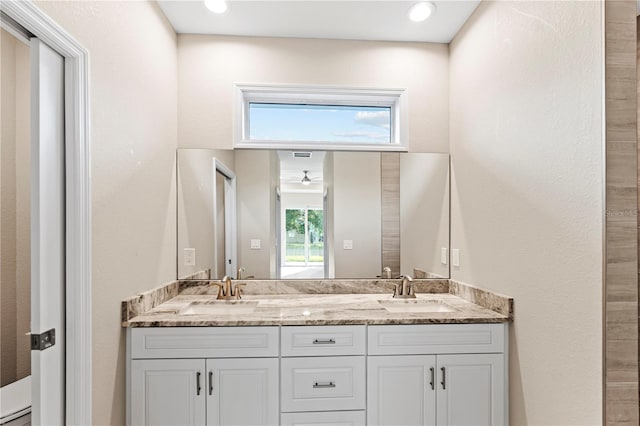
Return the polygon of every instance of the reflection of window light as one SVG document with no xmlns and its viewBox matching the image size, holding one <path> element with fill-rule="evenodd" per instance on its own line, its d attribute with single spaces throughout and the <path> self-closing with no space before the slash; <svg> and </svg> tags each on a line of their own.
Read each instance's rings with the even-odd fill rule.
<svg viewBox="0 0 640 426">
<path fill-rule="evenodd" d="M 393 89 L 358 89 L 291 86 L 261 86 L 237 85 L 238 96 L 235 120 L 235 148 L 275 148 L 316 149 L 324 146 L 335 149 L 404 151 L 408 149 L 405 90 Z"/>
</svg>

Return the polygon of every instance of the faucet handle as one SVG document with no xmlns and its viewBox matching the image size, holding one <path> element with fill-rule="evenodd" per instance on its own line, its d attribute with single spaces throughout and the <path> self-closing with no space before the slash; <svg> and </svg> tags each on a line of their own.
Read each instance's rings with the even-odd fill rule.
<svg viewBox="0 0 640 426">
<path fill-rule="evenodd" d="M 215 286 L 219 288 L 218 289 L 217 297 L 220 297 L 223 290 L 223 285 L 219 283 L 213 282 L 212 283 L 211 281 L 210 286 L 213 287 Z"/>
<path fill-rule="evenodd" d="M 392 272 L 390 267 L 389 266 L 385 266 L 383 269 L 383 272 L 382 277 L 386 279 L 391 279 L 392 277 Z"/>
<path fill-rule="evenodd" d="M 242 279 L 242 274 L 245 270 L 245 268 L 241 266 L 237 270 L 236 280 L 237 279 L 239 280 Z"/>
<path fill-rule="evenodd" d="M 393 283 L 394 287 L 393 298 L 395 298 L 399 295 L 400 285 L 400 284 Z"/>
<path fill-rule="evenodd" d="M 241 294 L 242 296 L 243 292 L 242 288 L 246 286 L 246 283 L 236 283 L 234 289 L 233 293 L 232 295 L 237 299 L 241 299 Z"/>
</svg>

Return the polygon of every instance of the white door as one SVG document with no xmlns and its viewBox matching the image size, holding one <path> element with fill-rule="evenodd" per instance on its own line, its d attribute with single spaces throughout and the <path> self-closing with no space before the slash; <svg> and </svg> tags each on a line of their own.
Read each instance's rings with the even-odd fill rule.
<svg viewBox="0 0 640 426">
<path fill-rule="evenodd" d="M 434 426 L 436 422 L 436 357 L 432 355 L 421 355 L 417 356 L 368 356 L 367 407 L 367 424 L 373 426 L 395 426 L 399 425 L 408 426 L 421 426 L 425 425 Z"/>
<path fill-rule="evenodd" d="M 206 394 L 205 361 L 201 359 L 156 359 L 152 360 L 131 360 L 131 425 L 144 426 L 205 426 L 205 403 Z"/>
<path fill-rule="evenodd" d="M 65 314 L 65 217 L 64 108 L 64 58 L 34 37 L 31 41 L 31 56 L 32 154 L 31 233 L 31 322 L 32 343 L 36 335 L 55 328 L 55 344 L 43 350 L 31 350 L 32 377 L 32 418 L 35 425 L 64 424 L 65 390 Z"/>
<path fill-rule="evenodd" d="M 462 426 L 496 426 L 505 424 L 505 393 L 504 360 L 503 354 L 473 354 L 471 355 L 441 355 L 437 357 L 438 367 L 437 421 L 439 426 L 451 425 Z"/>
<path fill-rule="evenodd" d="M 278 358 L 252 358 L 250 359 L 210 359 L 206 360 L 207 368 L 207 426 L 213 426 L 256 426 L 279 425 L 279 401 Z"/>
</svg>

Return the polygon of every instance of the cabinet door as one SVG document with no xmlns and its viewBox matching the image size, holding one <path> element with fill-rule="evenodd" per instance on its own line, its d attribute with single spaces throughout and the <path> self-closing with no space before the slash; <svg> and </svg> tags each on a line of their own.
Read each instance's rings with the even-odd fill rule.
<svg viewBox="0 0 640 426">
<path fill-rule="evenodd" d="M 437 416 L 438 426 L 468 425 L 479 426 L 496 426 L 505 424 L 505 387 L 504 358 L 503 354 L 471 354 L 469 355 L 441 355 L 437 357 L 438 371 Z"/>
<path fill-rule="evenodd" d="M 402 425 L 411 426 L 435 425 L 436 419 L 435 409 L 436 405 L 435 377 L 436 357 L 432 355 L 421 355 L 419 356 L 374 356 L 368 357 L 367 412 L 367 424 L 373 426 L 383 425 L 392 426 Z"/>
<path fill-rule="evenodd" d="M 206 396 L 204 378 L 205 364 L 204 360 L 194 359 L 163 359 L 159 360 L 131 360 L 131 421 L 133 425 L 174 426 L 205 426 L 205 400 Z"/>
<path fill-rule="evenodd" d="M 243 425 L 250 426 L 277 425 L 279 420 L 279 403 L 278 358 L 248 358 L 244 359 L 210 359 L 206 360 L 207 368 L 207 426 L 238 426 Z"/>
</svg>

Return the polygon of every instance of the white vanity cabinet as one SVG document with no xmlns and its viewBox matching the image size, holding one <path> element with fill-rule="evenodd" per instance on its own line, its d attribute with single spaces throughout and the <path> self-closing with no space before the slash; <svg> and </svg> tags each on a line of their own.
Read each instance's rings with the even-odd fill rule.
<svg viewBox="0 0 640 426">
<path fill-rule="evenodd" d="M 495 426 L 508 424 L 506 395 L 507 391 L 506 356 L 507 328 L 506 324 L 466 324 L 462 325 L 430 325 L 370 326 L 368 330 L 368 355 L 367 424 L 371 426 L 394 426 L 400 424 L 407 426 L 445 426 L 454 425 Z"/>
<path fill-rule="evenodd" d="M 206 425 L 211 426 L 244 425 L 251 426 L 279 424 L 279 327 L 205 327 L 177 328 L 131 328 L 128 333 L 129 368 L 128 381 L 128 425 Z"/>
<path fill-rule="evenodd" d="M 499 426 L 508 424 L 508 324 L 360 325 L 237 327 L 186 327 L 130 328 L 127 332 L 127 421 L 129 425 L 200 425 L 223 426 L 231 425 L 334 426 L 463 426 Z"/>
<path fill-rule="evenodd" d="M 361 426 L 365 425 L 366 387 L 366 325 L 356 326 L 296 326 L 282 327 L 281 394 L 281 425 Z"/>
</svg>

